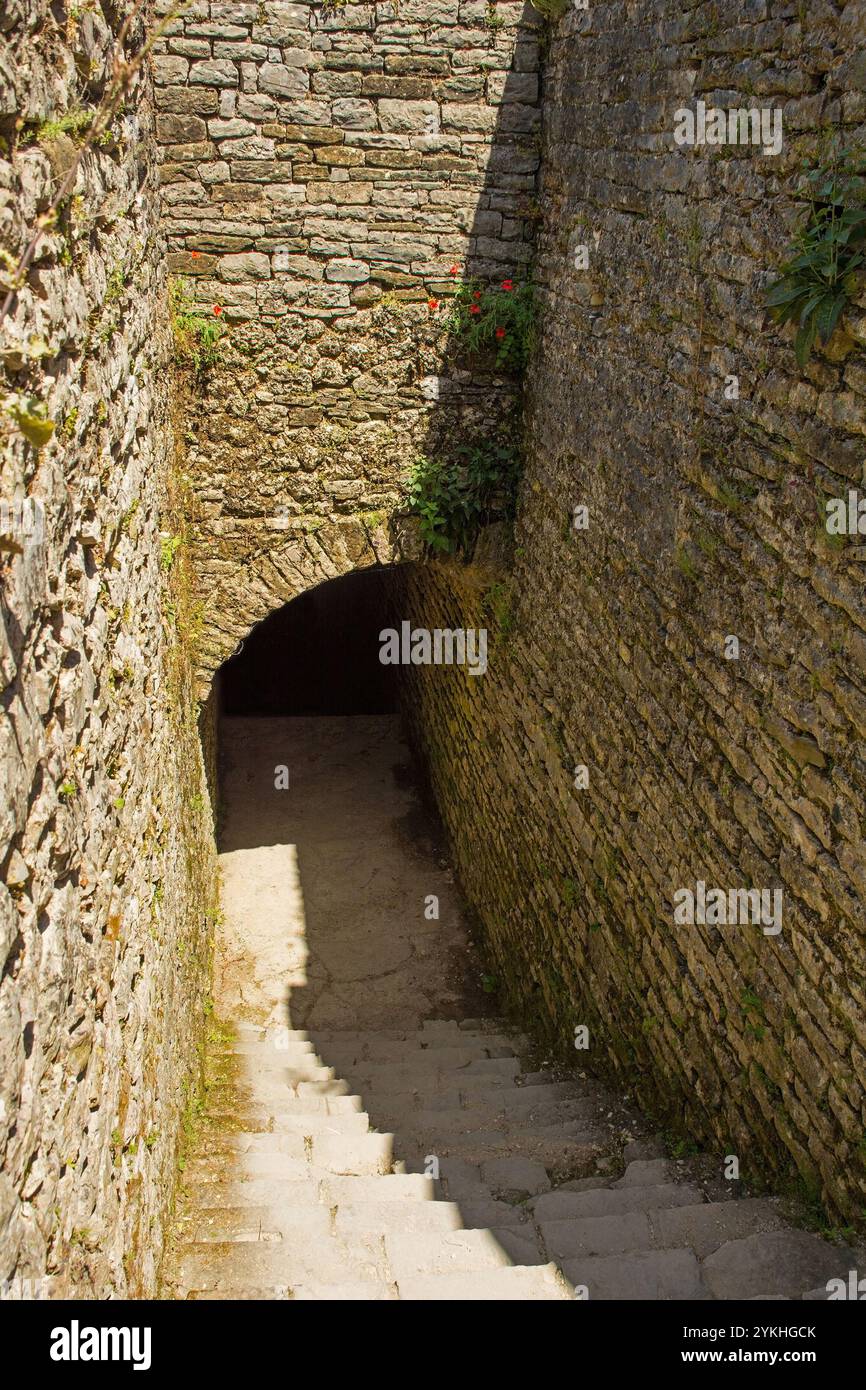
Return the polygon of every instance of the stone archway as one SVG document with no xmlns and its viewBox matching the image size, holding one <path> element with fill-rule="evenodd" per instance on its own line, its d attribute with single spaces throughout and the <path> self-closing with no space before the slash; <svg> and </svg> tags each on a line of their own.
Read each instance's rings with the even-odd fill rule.
<svg viewBox="0 0 866 1390">
<path fill-rule="evenodd" d="M 293 532 L 277 544 L 246 559 L 208 595 L 204 595 L 203 620 L 196 669 L 196 696 L 203 704 L 209 696 L 214 675 L 252 629 L 275 610 L 323 582 L 369 566 L 396 563 L 418 558 L 419 548 L 417 534 L 411 524 L 401 525 L 399 520 L 367 522 L 362 516 L 326 521 L 315 529 Z"/>
</svg>

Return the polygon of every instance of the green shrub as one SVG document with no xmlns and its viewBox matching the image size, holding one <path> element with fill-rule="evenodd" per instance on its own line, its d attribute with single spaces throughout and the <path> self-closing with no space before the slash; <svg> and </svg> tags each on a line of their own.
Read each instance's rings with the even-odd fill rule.
<svg viewBox="0 0 866 1390">
<path fill-rule="evenodd" d="M 857 278 L 866 254 L 866 179 L 862 175 L 863 157 L 833 149 L 829 159 L 806 175 L 806 188 L 809 210 L 784 263 L 780 266 L 781 275 L 766 291 L 766 302 L 778 323 L 794 322 L 797 326 L 795 350 L 798 363 L 803 369 L 817 340 L 822 344 L 828 343 L 846 307 L 856 292 Z"/>
<path fill-rule="evenodd" d="M 518 452 L 506 446 L 478 445 L 460 447 L 451 461 L 420 457 L 410 472 L 407 482 L 409 510 L 420 518 L 422 537 L 430 550 L 442 552 L 469 551 L 481 527 L 498 516 L 513 516 L 519 465 Z"/>
</svg>

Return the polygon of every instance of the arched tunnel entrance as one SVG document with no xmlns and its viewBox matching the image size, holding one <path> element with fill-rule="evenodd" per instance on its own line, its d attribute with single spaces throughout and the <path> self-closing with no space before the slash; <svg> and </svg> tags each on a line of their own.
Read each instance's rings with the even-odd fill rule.
<svg viewBox="0 0 866 1390">
<path fill-rule="evenodd" d="M 400 572 L 397 568 L 377 566 L 352 572 L 312 588 L 274 612 L 254 629 L 239 651 L 221 669 L 222 713 L 227 716 L 261 716 L 393 714 L 398 708 L 397 668 L 380 663 L 378 634 L 400 587 Z"/>
<path fill-rule="evenodd" d="M 273 613 L 256 628 L 219 674 L 219 842 L 226 922 L 215 965 L 219 1004 L 224 1012 L 257 1022 L 309 1029 L 417 1027 L 423 1018 L 467 1007 L 472 980 L 457 896 L 420 768 L 412 758 L 400 724 L 399 667 L 380 663 L 380 631 L 397 620 L 402 567 L 373 567 L 320 584 Z"/>
</svg>

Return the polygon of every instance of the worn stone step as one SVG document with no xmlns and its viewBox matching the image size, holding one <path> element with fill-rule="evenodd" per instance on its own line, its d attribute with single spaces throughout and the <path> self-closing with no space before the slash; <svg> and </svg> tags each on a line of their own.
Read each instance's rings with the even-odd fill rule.
<svg viewBox="0 0 866 1390">
<path fill-rule="evenodd" d="M 653 1246 L 653 1234 L 646 1212 L 629 1212 L 625 1214 L 543 1222 L 539 1226 L 549 1257 L 560 1262 L 582 1256 L 608 1255 L 650 1250 Z"/>
<path fill-rule="evenodd" d="M 493 1236 L 486 1230 L 460 1230 L 448 1233 L 430 1233 L 418 1231 L 385 1233 L 385 1248 L 390 1268 L 398 1283 L 403 1276 L 424 1273 L 445 1274 L 487 1270 L 511 1265 L 511 1260 Z"/>
<path fill-rule="evenodd" d="M 516 1301 L 569 1300 L 572 1296 L 566 1284 L 561 1279 L 554 1264 L 528 1267 L 516 1266 L 487 1270 L 482 1273 L 422 1274 L 408 1274 L 398 1280 L 397 1287 L 400 1299 L 408 1301 Z"/>
<path fill-rule="evenodd" d="M 725 1243 L 704 1259 L 702 1266 L 703 1279 L 716 1299 L 745 1299 L 761 1296 L 779 1295 L 797 1297 L 824 1284 L 832 1277 L 847 1278 L 847 1271 L 856 1265 L 856 1257 L 852 1251 L 832 1245 L 813 1234 L 798 1230 L 784 1230 L 755 1234 Z"/>
<path fill-rule="evenodd" d="M 245 1205 L 235 1207 L 221 1207 L 200 1211 L 195 1221 L 188 1224 L 184 1232 L 185 1241 L 192 1244 L 211 1242 L 225 1243 L 242 1241 L 283 1240 L 283 1233 L 274 1222 L 272 1210 L 268 1205 Z M 329 1215 L 325 1208 L 316 1207 L 317 1218 L 324 1214 L 325 1221 L 319 1225 L 320 1234 L 327 1235 L 330 1229 Z"/>
<path fill-rule="evenodd" d="M 310 1160 L 315 1167 L 326 1169 L 332 1173 L 349 1175 L 386 1174 L 390 1172 L 393 1160 L 393 1135 L 374 1133 L 364 1135 L 334 1135 L 320 1132 L 312 1137 Z"/>
<path fill-rule="evenodd" d="M 332 1207 L 343 1203 L 354 1204 L 370 1202 L 432 1201 L 435 1195 L 433 1182 L 430 1178 L 420 1174 L 391 1174 L 380 1177 L 350 1176 L 333 1176 L 322 1180 L 320 1187 L 320 1200 Z"/>
<path fill-rule="evenodd" d="M 496 1090 L 513 1084 L 513 1077 L 495 1073 L 473 1072 L 468 1065 L 460 1068 L 439 1065 L 434 1061 L 417 1065 L 393 1065 L 381 1064 L 375 1068 L 366 1063 L 352 1071 L 352 1082 L 360 1094 L 372 1097 L 423 1092 L 433 1089 L 454 1091 L 478 1094 L 487 1090 Z"/>
<path fill-rule="evenodd" d="M 396 1301 L 398 1297 L 396 1286 L 373 1280 L 366 1282 L 341 1282 L 327 1283 L 323 1281 L 308 1282 L 292 1285 L 288 1296 L 294 1301 L 323 1301 L 327 1302 L 340 1301 Z"/>
<path fill-rule="evenodd" d="M 650 1209 L 648 1214 L 656 1245 L 667 1247 L 689 1246 L 702 1260 L 728 1241 L 741 1239 L 759 1233 L 784 1229 L 786 1224 L 777 1203 L 769 1199 L 753 1198 L 741 1198 L 734 1200 L 696 1205 L 677 1205 L 665 1210 Z"/>
<path fill-rule="evenodd" d="M 666 1183 L 671 1176 L 671 1165 L 667 1159 L 652 1159 L 650 1160 L 637 1160 L 628 1164 L 622 1177 L 614 1182 L 611 1186 L 617 1189 L 645 1186 L 658 1186 Z"/>
<path fill-rule="evenodd" d="M 573 1106 L 582 1108 L 582 1113 L 587 1113 L 590 1105 L 585 1098 L 578 1095 L 573 1087 L 565 1083 L 557 1082 L 537 1085 L 533 1084 L 517 1087 L 508 1092 L 508 1103 L 514 1114 L 519 1111 L 528 1116 L 533 1116 L 542 1111 L 542 1107 L 551 1107 L 569 1103 Z M 550 1115 L 550 1120 L 542 1121 L 553 1123 L 558 1117 L 558 1110 Z M 568 1118 L 580 1118 L 575 1114 Z"/>
<path fill-rule="evenodd" d="M 308 1180 L 310 1175 L 309 1160 L 304 1156 L 293 1156 L 282 1153 L 252 1153 L 241 1154 L 217 1154 L 194 1158 L 188 1161 L 184 1173 L 187 1182 L 204 1184 L 231 1181 L 244 1177 L 249 1178 L 266 1177 L 295 1182 Z"/>
<path fill-rule="evenodd" d="M 302 1208 L 320 1207 L 320 1178 L 307 1166 L 304 1177 L 301 1181 L 269 1177 L 254 1177 L 246 1178 L 235 1176 L 214 1182 L 191 1182 L 184 1187 L 184 1198 L 192 1211 L 250 1206 L 267 1206 L 277 1211 L 287 1208 L 294 1213 Z"/>
<path fill-rule="evenodd" d="M 308 1080 L 300 1080 L 294 1089 L 299 1098 L 322 1097 L 332 1100 L 340 1098 L 346 1098 L 350 1096 L 350 1088 L 347 1081 L 337 1078 L 332 1079 Z M 355 1096 L 358 1102 L 357 1108 L 362 1108 L 360 1096 Z"/>
<path fill-rule="evenodd" d="M 422 1021 L 420 1032 L 426 1036 L 441 1038 L 447 1038 L 459 1035 L 460 1024 L 455 1020 L 427 1019 Z"/>
<path fill-rule="evenodd" d="M 288 1093 L 273 1116 L 275 1129 L 283 1118 L 309 1114 L 334 1115 L 342 1115 L 356 1113 L 364 1113 L 364 1107 L 360 1097 L 354 1094 L 308 1094 L 294 1095 Z"/>
<path fill-rule="evenodd" d="M 293 1285 L 314 1282 L 384 1282 L 381 1240 L 356 1234 L 350 1246 L 330 1234 L 316 1234 L 305 1240 L 250 1243 L 229 1243 L 209 1242 L 187 1245 L 180 1251 L 177 1263 L 177 1281 L 183 1288 L 198 1290 L 260 1288 L 289 1291 Z"/>
<path fill-rule="evenodd" d="M 659 1210 L 684 1206 L 692 1208 L 704 1201 L 700 1189 L 690 1184 L 680 1185 L 669 1183 L 664 1185 L 618 1189 L 607 1186 L 600 1186 L 587 1191 L 576 1192 L 559 1190 L 545 1193 L 535 1198 L 531 1204 L 536 1219 L 540 1222 L 620 1215 L 628 1212 Z"/>
<path fill-rule="evenodd" d="M 274 1116 L 274 1134 L 300 1134 L 306 1136 L 313 1136 L 319 1134 L 364 1134 L 370 1131 L 369 1116 L 363 1111 L 354 1111 L 343 1114 L 330 1114 L 326 1111 L 313 1111 L 303 1108 L 299 1110 L 294 1109 Z"/>
<path fill-rule="evenodd" d="M 273 1085 L 280 1083 L 289 1084 L 293 1089 L 298 1083 L 325 1082 L 337 1080 L 337 1074 L 334 1067 L 323 1065 L 316 1054 L 310 1054 L 309 1058 L 288 1058 L 281 1054 L 275 1054 L 271 1058 L 254 1061 L 255 1073 L 246 1072 L 243 1079 L 248 1084 L 252 1084 L 257 1092 L 261 1087 L 269 1082 Z"/>
<path fill-rule="evenodd" d="M 585 1286 L 590 1300 L 703 1300 L 710 1296 L 701 1278 L 701 1269 L 692 1250 L 676 1250 L 659 1250 L 622 1255 L 592 1256 L 565 1260 L 560 1267 L 572 1286 Z"/>
<path fill-rule="evenodd" d="M 370 1201 L 363 1202 L 340 1201 L 333 1214 L 333 1231 L 344 1236 L 354 1231 L 372 1231 L 385 1233 L 389 1231 L 408 1232 L 452 1231 L 463 1229 L 468 1223 L 464 1220 L 462 1211 L 458 1204 L 445 1201 Z"/>
<path fill-rule="evenodd" d="M 308 1147 L 305 1143 L 305 1136 L 300 1132 L 253 1131 L 241 1131 L 225 1136 L 222 1141 L 225 1153 L 232 1153 L 237 1155 L 281 1153 L 291 1157 L 308 1158 Z M 219 1148 L 215 1147 L 210 1152 L 220 1152 Z"/>
<path fill-rule="evenodd" d="M 488 1054 L 486 1049 L 464 1044 L 460 1046 L 442 1045 L 431 1043 L 427 1046 L 408 1045 L 403 1042 L 378 1042 L 372 1039 L 361 1049 L 330 1047 L 323 1054 L 323 1059 L 332 1064 L 351 1067 L 354 1072 L 370 1068 L 386 1070 L 390 1067 L 404 1067 L 411 1070 L 417 1070 L 436 1069 L 455 1069 L 485 1058 Z"/>
<path fill-rule="evenodd" d="M 527 1223 L 498 1225 L 492 1223 L 486 1228 L 495 1239 L 512 1264 L 524 1266 L 542 1265 L 548 1263 L 549 1257 L 533 1227 Z"/>
<path fill-rule="evenodd" d="M 231 1056 L 253 1059 L 256 1063 L 265 1062 L 273 1057 L 287 1059 L 317 1056 L 317 1049 L 309 1039 L 303 1036 L 290 1036 L 270 1035 L 258 1040 L 238 1040 L 229 1049 Z M 222 1055 L 218 1050 L 213 1055 Z"/>
</svg>

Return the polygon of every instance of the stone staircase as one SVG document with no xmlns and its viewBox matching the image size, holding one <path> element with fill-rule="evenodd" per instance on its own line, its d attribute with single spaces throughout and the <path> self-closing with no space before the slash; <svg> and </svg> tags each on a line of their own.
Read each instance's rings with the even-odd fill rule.
<svg viewBox="0 0 866 1390">
<path fill-rule="evenodd" d="M 164 1263 L 163 1296 L 194 1299 L 423 1300 L 693 1299 L 826 1297 L 826 1281 L 851 1269 L 852 1253 L 788 1225 L 776 1200 L 709 1192 L 667 1157 L 657 1139 L 630 1139 L 625 1115 L 596 1084 L 571 1073 L 565 1080 L 525 1070 L 519 1056 L 526 1040 L 507 1034 L 495 1021 L 429 1021 L 413 1032 L 305 1032 L 243 1024 L 210 1055 L 206 1109 L 185 1171 L 177 1225 Z"/>
</svg>

